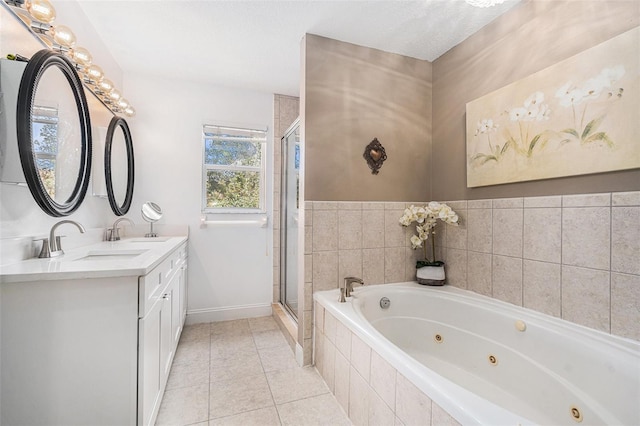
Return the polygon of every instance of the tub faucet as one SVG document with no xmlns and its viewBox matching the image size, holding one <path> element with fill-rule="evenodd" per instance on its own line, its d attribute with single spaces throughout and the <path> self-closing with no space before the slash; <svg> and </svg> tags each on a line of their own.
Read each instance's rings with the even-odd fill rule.
<svg viewBox="0 0 640 426">
<path fill-rule="evenodd" d="M 64 251 L 62 250 L 60 236 L 56 236 L 55 233 L 56 229 L 61 225 L 66 224 L 72 224 L 76 226 L 81 233 L 85 233 L 85 228 L 79 223 L 75 221 L 71 220 L 62 220 L 53 225 L 50 231 L 49 239 L 45 238 L 42 239 L 43 243 L 40 253 L 38 257 L 41 258 L 47 258 L 56 257 L 64 254 Z"/>
<path fill-rule="evenodd" d="M 340 297 L 339 302 L 343 304 L 346 300 L 345 297 L 350 297 L 353 290 L 353 283 L 357 283 L 362 285 L 366 285 L 362 279 L 355 277 L 345 277 L 343 281 L 343 286 L 340 287 Z"/>
<path fill-rule="evenodd" d="M 120 240 L 119 231 L 119 230 L 118 226 L 120 222 L 125 221 L 129 222 L 132 226 L 136 224 L 131 220 L 125 217 L 121 217 L 115 221 L 112 227 L 113 228 L 108 229 L 107 232 L 107 241 L 116 241 Z"/>
</svg>

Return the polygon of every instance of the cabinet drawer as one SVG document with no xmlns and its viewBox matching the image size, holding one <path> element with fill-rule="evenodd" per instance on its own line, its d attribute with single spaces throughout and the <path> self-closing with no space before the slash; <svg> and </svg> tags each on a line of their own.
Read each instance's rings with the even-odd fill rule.
<svg viewBox="0 0 640 426">
<path fill-rule="evenodd" d="M 172 252 L 157 266 L 147 275 L 139 277 L 139 318 L 143 318 L 151 309 L 154 303 L 161 298 L 166 287 L 176 273 L 178 273 L 186 260 L 186 243 L 185 243 Z"/>
</svg>

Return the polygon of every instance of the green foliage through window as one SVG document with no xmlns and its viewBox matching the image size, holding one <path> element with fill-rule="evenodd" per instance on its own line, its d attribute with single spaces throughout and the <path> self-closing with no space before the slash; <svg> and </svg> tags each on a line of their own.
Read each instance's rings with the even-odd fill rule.
<svg viewBox="0 0 640 426">
<path fill-rule="evenodd" d="M 205 125 L 203 131 L 204 153 L 203 157 L 204 187 L 203 202 L 205 211 L 213 212 L 224 209 L 234 210 L 239 209 L 263 210 L 262 200 L 264 176 L 264 160 L 262 156 L 266 140 L 266 131 L 209 126 Z"/>
</svg>

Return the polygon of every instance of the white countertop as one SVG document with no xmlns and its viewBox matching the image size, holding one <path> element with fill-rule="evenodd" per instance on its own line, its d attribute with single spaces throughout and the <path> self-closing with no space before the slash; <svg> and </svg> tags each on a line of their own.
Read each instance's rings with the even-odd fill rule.
<svg viewBox="0 0 640 426">
<path fill-rule="evenodd" d="M 187 240 L 187 236 L 143 238 L 129 238 L 114 242 L 106 241 L 65 251 L 64 255 L 58 257 L 45 259 L 34 258 L 11 264 L 0 266 L 0 282 L 7 283 L 53 280 L 98 278 L 132 276 L 142 276 L 147 274 L 169 254 Z"/>
</svg>

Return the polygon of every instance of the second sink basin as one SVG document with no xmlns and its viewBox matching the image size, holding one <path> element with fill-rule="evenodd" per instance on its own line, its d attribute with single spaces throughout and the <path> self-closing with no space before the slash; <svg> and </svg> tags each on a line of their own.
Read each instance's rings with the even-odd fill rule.
<svg viewBox="0 0 640 426">
<path fill-rule="evenodd" d="M 95 250 L 89 251 L 86 255 L 75 260 L 76 261 L 87 260 L 91 261 L 102 260 L 126 260 L 141 255 L 149 250 L 143 249 L 133 249 L 131 250 Z"/>
</svg>

